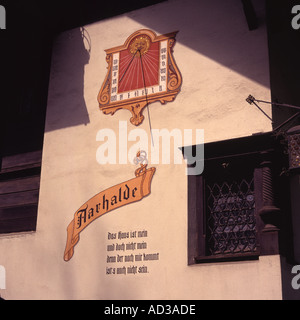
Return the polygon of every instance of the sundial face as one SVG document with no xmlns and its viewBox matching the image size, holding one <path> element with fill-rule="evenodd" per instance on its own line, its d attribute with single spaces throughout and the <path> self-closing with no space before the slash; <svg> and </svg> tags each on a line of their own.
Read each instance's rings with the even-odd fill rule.
<svg viewBox="0 0 300 320">
<path fill-rule="evenodd" d="M 182 79 L 172 54 L 177 31 L 166 35 L 158 36 L 152 31 L 144 29 L 134 33 L 125 41 L 124 45 L 106 50 L 106 59 L 108 63 L 108 71 L 98 96 L 100 108 L 105 114 L 112 114 L 119 109 L 124 108 L 129 110 L 132 114 L 130 120 L 132 124 L 139 125 L 144 119 L 142 112 L 145 107 L 151 103 L 158 101 L 162 103 L 173 101 L 180 90 Z"/>
</svg>

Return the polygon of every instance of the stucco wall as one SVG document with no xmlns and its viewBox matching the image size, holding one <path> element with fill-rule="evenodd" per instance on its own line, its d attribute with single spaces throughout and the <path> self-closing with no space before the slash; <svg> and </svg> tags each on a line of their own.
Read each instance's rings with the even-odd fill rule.
<svg viewBox="0 0 300 320">
<path fill-rule="evenodd" d="M 54 44 L 44 144 L 37 230 L 33 233 L 0 236 L 0 264 L 5 265 L 7 276 L 6 290 L 2 290 L 2 297 L 9 299 L 226 299 L 281 299 L 280 265 L 279 256 L 265 256 L 256 261 L 206 264 L 187 266 L 187 180 L 185 164 L 148 164 L 156 168 L 150 195 L 142 200 L 106 214 L 95 221 L 82 232 L 73 257 L 66 263 L 63 258 L 67 235 L 66 229 L 77 209 L 85 202 L 99 192 L 134 177 L 136 166 L 130 163 L 100 165 L 96 159 L 97 148 L 104 142 L 96 141 L 98 130 L 107 128 L 113 129 L 119 139 L 119 121 L 127 121 L 128 132 L 136 128 L 129 123 L 130 112 L 124 110 L 116 112 L 114 116 L 104 115 L 98 108 L 97 97 L 107 69 L 104 50 L 123 44 L 129 35 L 142 28 L 150 29 L 161 35 L 178 29 L 174 51 L 174 56 L 183 78 L 181 91 L 174 102 L 163 105 L 157 103 L 149 105 L 153 129 L 195 129 L 204 129 L 205 142 L 229 139 L 271 130 L 270 121 L 256 108 L 247 104 L 245 100 L 249 94 L 265 100 L 270 99 L 266 29 L 262 23 L 257 30 L 249 32 L 242 10 L 241 3 L 233 0 L 227 1 L 172 0 L 84 27 L 84 40 L 80 28 L 68 31 L 58 36 Z M 147 248 L 138 252 L 149 254 L 159 253 L 159 260 L 128 263 L 107 263 L 107 255 L 118 255 L 107 252 L 107 245 L 115 242 L 108 238 L 108 233 L 143 231 L 147 231 L 147 237 L 114 241 L 120 243 L 132 240 L 147 243 Z M 121 267 L 130 265 L 147 266 L 147 273 L 119 275 L 106 274 L 108 267 Z M 148 133 L 150 158 L 151 145 L 147 115 L 144 111 L 145 120 L 139 128 Z M 129 149 L 136 142 L 128 142 Z M 258 7 L 258 13 L 262 14 L 263 8 Z M 127 250 L 119 255 L 133 253 Z M 265 111 L 270 115 L 270 109 L 266 106 Z"/>
</svg>

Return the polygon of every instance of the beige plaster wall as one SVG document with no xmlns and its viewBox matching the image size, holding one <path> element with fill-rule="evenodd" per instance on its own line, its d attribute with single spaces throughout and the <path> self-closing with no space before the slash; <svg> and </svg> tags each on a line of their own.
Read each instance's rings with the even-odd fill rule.
<svg viewBox="0 0 300 320">
<path fill-rule="evenodd" d="M 266 30 L 264 25 L 253 31 L 249 31 L 239 2 L 233 0 L 225 1 L 172 0 L 164 3 L 89 25 L 84 27 L 86 38 L 82 41 L 80 28 L 68 31 L 58 36 L 54 44 L 45 134 L 37 232 L 0 236 L 0 264 L 5 265 L 7 276 L 6 290 L 1 291 L 3 298 L 11 299 L 281 299 L 280 261 L 278 256 L 264 256 L 257 261 L 208 264 L 187 266 L 187 180 L 185 164 L 155 164 L 156 170 L 150 195 L 141 201 L 108 213 L 95 221 L 82 232 L 73 257 L 68 263 L 63 260 L 66 238 L 66 229 L 76 210 L 86 201 L 99 192 L 134 177 L 136 166 L 130 163 L 126 165 L 115 164 L 101 165 L 96 160 L 96 152 L 102 142 L 96 140 L 97 131 L 106 128 L 114 129 L 118 138 L 119 121 L 128 121 L 128 132 L 135 128 L 129 122 L 130 112 L 120 110 L 113 116 L 104 115 L 98 108 L 97 96 L 106 72 L 105 50 L 124 43 L 128 36 L 139 29 L 148 28 L 159 34 L 179 30 L 174 51 L 174 56 L 183 78 L 182 89 L 176 100 L 163 106 L 158 103 L 150 105 L 152 127 L 159 129 L 204 129 L 205 142 L 221 140 L 249 135 L 258 132 L 271 130 L 270 121 L 254 107 L 247 104 L 245 100 L 249 94 L 265 100 L 270 100 Z M 148 237 L 143 239 L 147 244 L 147 249 L 139 252 L 159 253 L 159 260 L 135 263 L 139 266 L 147 265 L 148 272 L 144 274 L 106 275 L 106 268 L 114 265 L 107 262 L 107 245 L 113 243 L 108 237 L 108 233 L 137 231 L 146 229 Z M 145 112 L 146 119 L 139 128 L 149 133 L 148 120 Z M 121 267 L 130 263 L 115 263 Z M 129 141 L 128 149 L 135 143 Z M 265 111 L 270 114 L 270 109 L 266 106 Z"/>
</svg>

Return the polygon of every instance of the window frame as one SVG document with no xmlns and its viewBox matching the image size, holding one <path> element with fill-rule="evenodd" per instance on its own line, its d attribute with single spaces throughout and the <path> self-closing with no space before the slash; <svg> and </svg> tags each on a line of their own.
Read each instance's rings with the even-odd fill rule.
<svg viewBox="0 0 300 320">
<path fill-rule="evenodd" d="M 265 196 L 265 192 L 269 188 L 266 184 L 265 174 L 266 170 L 273 170 L 272 177 L 277 177 L 279 172 L 286 160 L 283 150 L 283 145 L 271 132 L 247 137 L 208 143 L 204 145 L 204 172 L 200 175 L 188 175 L 188 265 L 201 263 L 248 260 L 258 259 L 262 255 L 270 255 L 279 253 L 279 220 L 280 212 L 274 203 L 266 203 Z M 207 255 L 206 248 L 205 220 L 206 216 L 205 207 L 205 177 L 208 173 L 208 169 L 213 163 L 231 161 L 238 161 L 245 162 L 246 165 L 250 163 L 253 168 L 255 203 L 255 211 L 257 234 L 257 252 L 229 254 Z M 196 146 L 181 148 L 184 155 L 187 148 L 195 148 Z M 189 155 L 196 154 L 190 150 L 185 153 Z M 197 159 L 197 161 L 203 161 L 203 159 Z M 276 202 L 276 196 L 274 196 L 274 202 Z M 192 165 L 188 166 L 192 169 Z"/>
</svg>

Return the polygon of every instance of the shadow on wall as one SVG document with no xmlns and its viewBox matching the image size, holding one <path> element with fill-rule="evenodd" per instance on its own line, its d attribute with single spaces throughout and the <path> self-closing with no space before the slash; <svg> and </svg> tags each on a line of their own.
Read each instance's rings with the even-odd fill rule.
<svg viewBox="0 0 300 320">
<path fill-rule="evenodd" d="M 85 28 L 78 28 L 68 32 L 66 32 L 58 36 L 53 46 L 52 71 L 50 78 L 49 91 L 51 94 L 49 97 L 47 111 L 47 119 L 45 132 L 83 124 L 87 125 L 90 121 L 84 97 L 84 66 L 89 63 L 91 47 L 91 42 L 88 34 Z M 67 115 L 62 117 L 62 114 Z"/>
<path fill-rule="evenodd" d="M 172 31 L 179 30 L 177 38 L 178 43 L 186 46 L 244 76 L 269 88 L 269 78 L 268 65 L 266 61 L 267 53 L 267 46 L 260 46 L 256 43 L 267 41 L 260 29 L 261 25 L 265 22 L 263 1 L 253 0 L 256 13 L 260 25 L 257 30 L 249 31 L 243 8 L 242 2 L 234 0 L 219 2 L 218 6 L 213 1 L 173 1 L 173 7 L 168 1 L 155 6 L 128 13 L 128 17 L 155 31 L 159 34 L 167 33 Z M 89 123 L 90 121 L 84 98 L 84 66 L 89 62 L 91 43 L 88 33 L 84 28 L 79 28 L 62 34 L 56 39 L 53 50 L 52 71 L 49 89 L 51 96 L 48 101 L 48 114 L 45 131 L 49 131 Z M 66 116 L 61 117 L 63 108 Z M 147 10 L 147 14 L 143 14 L 143 10 Z"/>
<path fill-rule="evenodd" d="M 241 1 L 232 0 L 224 1 L 204 1 L 192 1 L 188 0 L 184 2 L 174 1 L 172 7 L 169 2 L 164 2 L 152 8 L 147 8 L 147 15 L 134 12 L 127 14 L 128 17 L 144 25 L 160 34 L 167 33 L 173 31 L 180 30 L 176 38 L 178 42 L 236 72 L 268 88 L 270 86 L 269 81 L 269 73 L 267 43 L 266 33 L 262 32 L 261 28 L 266 25 L 265 10 L 264 1 L 258 0 L 252 0 L 257 20 L 258 28 L 252 31 L 249 30 Z M 261 43 L 266 44 L 261 47 Z M 193 62 L 197 65 L 197 60 Z"/>
</svg>

